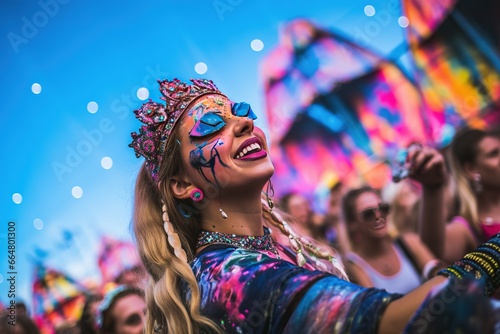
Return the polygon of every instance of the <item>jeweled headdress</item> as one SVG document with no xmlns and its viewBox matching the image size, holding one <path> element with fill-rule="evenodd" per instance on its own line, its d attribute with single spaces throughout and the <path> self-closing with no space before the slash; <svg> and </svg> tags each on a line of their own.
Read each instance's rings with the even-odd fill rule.
<svg viewBox="0 0 500 334">
<path fill-rule="evenodd" d="M 137 157 L 143 156 L 146 160 L 146 166 L 150 172 L 154 181 L 158 182 L 158 173 L 164 156 L 166 144 L 178 120 L 191 103 L 196 99 L 207 94 L 216 94 L 223 95 L 211 80 L 203 79 L 191 79 L 192 85 L 176 79 L 171 80 L 158 81 L 162 95 L 160 98 L 166 102 L 165 105 L 154 102 L 150 99 L 149 102 L 145 103 L 138 109 L 134 111 L 136 118 L 145 124 L 139 129 L 139 133 L 135 132 L 131 134 L 133 140 L 129 147 L 133 148 Z"/>
</svg>

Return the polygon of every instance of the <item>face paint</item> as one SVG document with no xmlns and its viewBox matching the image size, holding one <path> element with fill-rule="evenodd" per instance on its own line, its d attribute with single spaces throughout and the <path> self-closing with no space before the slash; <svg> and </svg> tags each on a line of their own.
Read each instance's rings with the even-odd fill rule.
<svg viewBox="0 0 500 334">
<path fill-rule="evenodd" d="M 224 167 L 228 166 L 221 160 L 219 152 L 217 150 L 217 146 L 222 145 L 219 138 L 218 138 L 210 142 L 204 143 L 195 149 L 190 152 L 189 160 L 192 167 L 196 169 L 205 180 L 213 184 L 207 177 L 204 172 L 203 168 L 209 168 L 213 176 L 215 181 L 215 185 L 220 186 L 215 173 L 216 160 Z M 204 147 L 210 147 L 210 156 L 207 160 L 204 155 Z"/>
<path fill-rule="evenodd" d="M 215 97 L 217 98 L 208 99 L 195 105 L 189 112 L 188 115 L 193 118 L 195 124 L 189 133 L 190 138 L 194 139 L 208 136 L 222 129 L 226 124 L 225 120 L 230 118 L 233 116 L 229 112 L 227 104 L 225 104 L 223 98 Z"/>
<path fill-rule="evenodd" d="M 226 124 L 223 118 L 218 114 L 214 112 L 209 112 L 211 113 L 206 113 L 198 120 L 193 128 L 189 134 L 191 138 L 201 138 L 209 135 L 214 133 L 223 128 Z"/>
<path fill-rule="evenodd" d="M 234 116 L 241 117 L 247 117 L 253 120 L 257 119 L 257 117 L 252 110 L 249 104 L 245 102 L 240 102 L 242 103 L 236 103 L 232 105 L 232 113 Z"/>
<path fill-rule="evenodd" d="M 222 97 L 217 96 L 215 97 L 209 97 L 196 104 L 188 111 L 187 116 L 191 118 L 194 123 L 189 132 L 189 137 L 196 148 L 189 152 L 189 161 L 192 167 L 196 169 L 203 178 L 210 183 L 219 187 L 220 183 L 215 171 L 215 167 L 217 162 L 223 167 L 229 167 L 222 159 L 217 147 L 223 144 L 221 138 L 228 121 L 235 117 L 248 118 L 255 121 L 256 117 L 249 104 L 244 102 L 238 103 L 233 103 Z M 209 169 L 213 179 L 212 181 L 208 179 L 207 168 Z M 212 137 L 220 132 L 220 136 Z M 203 143 L 201 139 L 205 139 Z"/>
</svg>

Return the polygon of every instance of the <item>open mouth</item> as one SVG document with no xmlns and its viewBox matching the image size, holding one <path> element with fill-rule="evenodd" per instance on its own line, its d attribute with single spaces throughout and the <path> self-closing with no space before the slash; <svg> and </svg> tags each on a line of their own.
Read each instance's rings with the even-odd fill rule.
<svg viewBox="0 0 500 334">
<path fill-rule="evenodd" d="M 377 219 L 375 223 L 373 224 L 371 228 L 374 230 L 376 230 L 384 228 L 386 225 L 386 220 L 384 219 Z"/>
<path fill-rule="evenodd" d="M 254 160 L 262 158 L 267 156 L 267 152 L 262 149 L 263 146 L 259 138 L 255 137 L 248 139 L 238 148 L 237 152 L 234 157 L 235 159 L 244 160 Z"/>
</svg>

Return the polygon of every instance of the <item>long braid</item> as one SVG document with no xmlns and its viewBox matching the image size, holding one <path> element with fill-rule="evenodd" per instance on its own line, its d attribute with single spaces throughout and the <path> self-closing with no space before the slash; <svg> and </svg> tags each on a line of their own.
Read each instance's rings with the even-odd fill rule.
<svg viewBox="0 0 500 334">
<path fill-rule="evenodd" d="M 214 322 L 200 314 L 200 306 L 201 298 L 199 288 L 192 269 L 187 262 L 193 259 L 196 240 L 200 227 L 199 223 L 195 217 L 187 218 L 178 211 L 178 203 L 171 194 L 167 183 L 163 182 L 158 185 L 153 181 L 147 168 L 143 165 L 137 179 L 135 195 L 135 204 L 133 228 L 136 241 L 141 259 L 151 277 L 146 292 L 147 310 L 145 332 L 149 334 L 154 333 L 183 333 L 192 334 L 201 332 L 220 333 L 220 330 Z M 169 179 L 167 175 L 174 175 L 182 165 L 178 145 L 170 145 L 170 163 L 164 165 L 160 173 L 161 179 Z"/>
<path fill-rule="evenodd" d="M 271 199 L 267 196 L 267 200 L 262 199 L 262 205 L 264 218 L 273 225 L 278 228 L 280 232 L 288 238 L 290 246 L 293 249 L 297 256 L 296 261 L 299 266 L 303 266 L 306 262 L 306 257 L 308 257 L 315 262 L 315 267 L 322 271 L 329 271 L 327 266 L 319 260 L 327 260 L 333 267 L 332 273 L 344 279 L 349 279 L 342 263 L 337 259 L 337 255 L 321 249 L 317 247 L 308 239 L 295 233 L 288 223 L 284 220 L 279 212 L 275 209 Z"/>
</svg>

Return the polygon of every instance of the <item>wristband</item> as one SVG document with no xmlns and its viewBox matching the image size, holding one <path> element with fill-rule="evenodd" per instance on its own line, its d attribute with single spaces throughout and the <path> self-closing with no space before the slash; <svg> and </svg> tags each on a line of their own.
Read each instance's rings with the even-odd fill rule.
<svg viewBox="0 0 500 334">
<path fill-rule="evenodd" d="M 431 272 L 437 268 L 441 263 L 441 261 L 436 259 L 432 259 L 425 264 L 423 269 L 422 272 L 422 277 L 424 280 L 428 280 L 432 277 L 430 277 Z"/>
<path fill-rule="evenodd" d="M 448 276 L 454 276 L 460 279 L 467 277 L 471 277 L 477 280 L 485 280 L 485 286 L 484 291 L 486 295 L 491 296 L 500 285 L 500 233 L 499 233 L 486 242 L 482 244 L 474 251 L 465 255 L 462 259 L 456 262 L 451 266 L 438 272 L 438 275 Z"/>
</svg>

